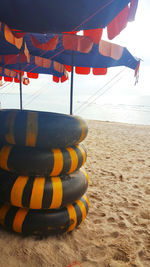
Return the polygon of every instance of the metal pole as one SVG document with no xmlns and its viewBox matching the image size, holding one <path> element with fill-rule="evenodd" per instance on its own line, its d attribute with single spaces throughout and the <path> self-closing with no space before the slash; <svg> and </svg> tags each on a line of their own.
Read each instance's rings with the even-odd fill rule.
<svg viewBox="0 0 150 267">
<path fill-rule="evenodd" d="M 72 54 L 72 61 L 71 68 L 72 66 L 71 71 L 71 81 L 70 96 L 70 115 L 73 115 L 73 79 L 74 73 L 73 58 L 73 51 Z"/>
<path fill-rule="evenodd" d="M 20 86 L 20 108 L 22 111 L 22 79 L 21 76 L 22 78 L 21 72 L 21 70 L 19 74 Z"/>
</svg>

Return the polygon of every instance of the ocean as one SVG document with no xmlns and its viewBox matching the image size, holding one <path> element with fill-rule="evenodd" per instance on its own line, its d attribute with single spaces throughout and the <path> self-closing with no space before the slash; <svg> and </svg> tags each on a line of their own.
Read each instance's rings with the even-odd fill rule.
<svg viewBox="0 0 150 267">
<path fill-rule="evenodd" d="M 94 102 L 88 100 L 86 101 L 82 96 L 77 99 L 75 97 L 73 104 L 73 114 L 78 115 L 86 119 L 99 120 L 104 121 L 119 122 L 133 124 L 137 124 L 150 125 L 150 97 L 142 97 L 144 98 L 138 97 L 134 98 L 134 104 L 132 101 L 131 97 L 122 98 L 118 98 L 116 102 L 113 97 L 111 102 L 109 99 L 109 101 L 105 98 L 98 102 Z M 31 96 L 24 94 L 23 97 L 23 108 L 25 109 L 46 111 L 53 112 L 69 114 L 70 110 L 70 105 L 69 107 L 70 100 L 68 96 L 64 95 L 63 96 L 59 95 L 55 96 L 54 94 L 49 97 L 43 95 L 39 98 L 37 94 Z M 20 101 L 19 94 L 10 94 L 1 96 L 1 109 L 15 108 L 20 109 Z"/>
<path fill-rule="evenodd" d="M 128 84 L 125 80 L 117 85 L 115 82 L 115 86 L 107 87 L 103 88 L 107 81 L 102 82 L 102 78 L 98 79 L 98 77 L 89 79 L 83 77 L 75 80 L 74 87 L 73 114 L 78 115 L 86 119 L 126 123 L 133 124 L 137 124 L 150 125 L 150 95 L 148 89 L 144 89 L 144 84 L 140 87 L 127 88 Z M 38 79 L 35 81 L 31 81 L 31 84 L 27 86 L 23 86 L 23 109 L 35 110 L 53 112 L 69 114 L 70 110 L 70 81 L 59 85 L 53 83 L 46 79 Z M 0 101 L 2 110 L 10 108 L 16 109 L 20 109 L 19 85 L 6 83 L 8 84 L 0 88 Z M 100 82 L 101 80 L 101 89 L 100 86 Z"/>
<path fill-rule="evenodd" d="M 88 108 L 82 112 L 81 113 L 84 118 L 98 120 L 115 122 L 119 122 L 133 124 L 137 124 L 150 125 L 150 104 L 149 106 L 145 105 L 138 105 L 118 104 L 105 104 L 101 105 L 97 104 L 90 104 Z"/>
</svg>

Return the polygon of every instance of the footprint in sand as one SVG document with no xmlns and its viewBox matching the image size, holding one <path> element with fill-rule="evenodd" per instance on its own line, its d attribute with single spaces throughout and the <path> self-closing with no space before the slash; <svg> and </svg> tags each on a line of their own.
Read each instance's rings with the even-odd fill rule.
<svg viewBox="0 0 150 267">
<path fill-rule="evenodd" d="M 112 217 L 110 217 L 106 220 L 110 223 L 116 222 L 114 221 L 116 220 Z"/>
<path fill-rule="evenodd" d="M 138 203 L 134 202 L 130 203 L 135 207 L 138 207 L 140 205 Z"/>
<path fill-rule="evenodd" d="M 149 211 L 145 211 L 140 213 L 142 219 L 145 219 L 150 220 L 150 212 Z"/>
<path fill-rule="evenodd" d="M 111 235 L 113 238 L 117 238 L 119 236 L 119 232 L 115 231 L 116 232 L 112 232 Z"/>
<path fill-rule="evenodd" d="M 145 194 L 150 195 L 150 188 L 148 188 L 145 190 Z"/>
<path fill-rule="evenodd" d="M 105 217 L 106 215 L 106 214 L 102 212 L 98 215 L 101 217 Z"/>
<path fill-rule="evenodd" d="M 123 220 L 125 219 L 121 216 L 119 216 L 120 221 L 121 220 Z"/>
<path fill-rule="evenodd" d="M 100 224 L 102 221 L 100 219 L 96 219 L 92 222 L 95 224 Z"/>
<path fill-rule="evenodd" d="M 121 223 L 118 223 L 119 228 L 123 229 L 127 228 L 126 224 L 123 222 L 119 222 Z"/>
<path fill-rule="evenodd" d="M 134 185 L 131 187 L 135 188 L 139 188 L 139 186 L 138 185 Z"/>
<path fill-rule="evenodd" d="M 144 263 L 145 264 L 145 262 L 148 262 L 149 262 L 149 253 L 144 249 L 143 249 L 138 252 L 139 259 L 140 257 L 141 262 L 144 262 Z M 146 264 L 146 265 L 143 265 L 144 266 L 150 266 Z"/>
<path fill-rule="evenodd" d="M 138 162 L 144 163 L 146 161 L 142 159 L 137 159 Z"/>
<path fill-rule="evenodd" d="M 127 253 L 120 249 L 117 249 L 114 254 L 113 257 L 114 260 L 119 261 L 128 262 L 129 261 L 129 257 L 128 257 Z"/>
</svg>

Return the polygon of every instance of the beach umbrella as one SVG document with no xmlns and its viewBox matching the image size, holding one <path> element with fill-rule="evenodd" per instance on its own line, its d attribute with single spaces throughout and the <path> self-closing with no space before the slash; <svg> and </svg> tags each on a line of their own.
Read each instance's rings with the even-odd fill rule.
<svg viewBox="0 0 150 267">
<path fill-rule="evenodd" d="M 27 72 L 27 77 L 32 78 L 37 78 L 37 74 L 39 73 L 44 74 L 50 74 L 55 76 L 53 77 L 62 77 L 66 78 L 65 73 L 65 66 L 53 60 L 48 59 L 37 56 L 32 56 L 30 55 L 26 56 L 24 52 L 26 50 L 25 47 L 24 43 L 23 36 L 16 37 L 13 33 L 8 27 L 7 25 L 1 24 L 0 25 L 0 77 L 4 76 L 4 80 L 9 82 L 13 81 L 13 77 L 20 85 L 20 106 L 22 110 L 22 80 L 25 85 L 26 83 L 27 79 L 23 78 L 22 78 L 23 72 Z"/>
<path fill-rule="evenodd" d="M 61 78 L 64 70 L 63 65 L 67 65 L 80 67 L 99 68 L 106 68 L 116 66 L 125 66 L 130 68 L 135 69 L 137 64 L 137 60 L 133 57 L 127 49 L 123 47 L 107 41 L 101 40 L 96 44 L 91 38 L 87 36 L 83 36 L 68 34 L 32 34 L 26 33 L 22 39 L 22 45 L 18 49 L 16 42 L 6 38 L 6 36 L 3 36 L 3 41 L 2 41 L 2 36 L 0 36 L 0 66 L 3 66 L 16 69 L 18 70 L 21 64 L 22 68 L 19 70 L 23 70 L 27 72 L 31 71 L 36 73 L 53 74 Z"/>
<path fill-rule="evenodd" d="M 102 40 L 94 40 L 89 36 L 82 36 L 74 34 L 35 34 L 26 33 L 22 36 L 17 38 L 7 25 L 1 24 L 1 34 L 0 36 L 1 40 L 0 44 L 1 66 L 5 66 L 5 68 L 14 69 L 20 69 L 20 64 L 17 60 L 18 57 L 25 59 L 24 66 L 22 63 L 22 70 L 29 72 L 29 71 L 39 73 L 48 73 L 58 77 L 64 76 L 64 64 L 71 69 L 71 100 L 70 113 L 72 113 L 73 78 L 73 69 L 74 65 L 77 73 L 88 74 L 91 67 L 94 74 L 104 74 L 107 72 L 107 68 L 118 66 L 125 66 L 133 69 L 137 68 L 139 61 L 131 55 L 127 49 L 118 45 Z M 47 64 L 52 61 L 52 69 L 41 68 L 45 64 Z M 17 55 L 13 55 L 10 53 L 20 53 Z M 60 73 L 56 74 L 56 69 Z M 8 51 L 10 55 L 7 55 Z"/>
<path fill-rule="evenodd" d="M 48 59 L 37 57 L 31 56 L 30 61 L 31 62 L 29 62 L 24 54 L 21 54 L 17 55 L 6 55 L 0 56 L 0 75 L 1 79 L 3 75 L 5 81 L 12 82 L 14 78 L 14 81 L 19 83 L 20 85 L 20 107 L 22 110 L 22 81 L 24 84 L 28 84 L 28 79 L 26 78 L 38 78 L 38 74 L 50 74 L 55 76 L 53 77 L 60 77 L 64 79 L 66 79 L 65 70 L 65 66 L 57 62 Z M 24 74 L 25 71 L 27 76 L 27 77 L 22 77 Z"/>
<path fill-rule="evenodd" d="M 121 31 L 126 25 L 128 21 L 134 20 L 138 3 L 138 0 L 102 0 L 104 1 L 95 0 L 92 2 L 89 0 L 79 0 L 71 2 L 67 0 L 57 1 L 59 0 L 53 1 L 46 0 L 42 1 L 38 0 L 36 2 L 32 0 L 28 1 L 22 1 L 14 0 L 13 2 L 8 0 L 1 0 L 0 21 L 5 22 L 10 26 L 12 33 L 9 29 L 7 25 L 4 26 L 4 33 L 7 32 L 6 36 L 8 37 L 9 41 L 17 46 L 18 50 L 22 48 L 22 42 L 25 31 L 34 32 L 61 32 L 84 29 L 84 34 L 91 37 L 96 42 L 101 38 L 102 30 L 108 24 L 107 30 L 108 32 L 108 38 L 112 39 L 121 32 Z M 73 84 L 73 68 L 72 66 L 71 79 L 71 94 L 72 96 Z M 5 45 L 5 51 L 8 50 L 8 54 L 15 54 L 10 51 L 9 44 L 7 48 Z M 21 72 L 20 74 L 20 93 L 21 91 Z M 0 23 L 0 28 L 2 27 L 2 23 Z M 13 31 L 14 36 L 11 36 Z M 72 61 L 73 59 L 73 53 L 72 55 Z M 22 31 L 15 30 L 17 29 Z M 65 76 L 64 80 L 66 80 Z"/>
<path fill-rule="evenodd" d="M 57 35 L 51 34 L 25 34 L 24 39 L 25 45 L 27 49 L 29 55 L 37 56 L 41 56 L 43 58 L 51 59 L 56 61 L 62 64 L 73 66 L 94 68 L 106 68 L 116 66 L 125 66 L 134 69 L 136 67 L 138 60 L 136 60 L 126 48 L 108 41 L 101 40 L 96 44 L 90 37 L 77 35 L 67 34 L 61 34 Z M 47 49 L 46 46 L 51 44 L 57 36 L 57 42 L 54 48 Z M 72 54 L 73 56 L 73 63 L 72 60 Z"/>
<path fill-rule="evenodd" d="M 66 0 L 59 1 L 57 0 L 53 1 L 45 0 L 42 1 L 38 0 L 21 0 L 23 1 L 15 0 L 13 2 L 10 0 L 1 0 L 0 21 L 6 23 L 4 33 L 8 30 L 9 25 L 11 29 L 6 35 L 11 43 L 16 45 L 18 49 L 22 49 L 22 43 L 25 32 L 51 32 L 58 33 L 63 32 L 84 30 L 84 35 L 89 36 L 96 42 L 101 38 L 102 29 L 108 25 L 107 29 L 108 33 L 108 38 L 111 39 L 117 35 L 125 28 L 128 21 L 134 20 L 138 3 L 138 0 L 95 0 L 91 2 L 91 0 L 78 0 L 74 1 Z M 4 50 L 7 51 L 9 55 L 17 52 L 12 53 L 8 44 L 8 47 L 5 46 Z M 73 64 L 72 62 L 71 82 L 71 88 L 73 88 Z M 20 88 L 21 86 L 21 73 L 20 75 Z M 2 23 L 0 23 L 0 28 L 2 27 Z M 72 61 L 74 57 L 72 53 Z M 14 36 L 11 35 L 13 31 Z"/>
<path fill-rule="evenodd" d="M 30 59 L 27 59 L 26 55 L 23 53 L 21 53 L 17 55 L 9 54 L 11 55 L 1 55 L 0 58 L 0 75 L 3 76 L 9 76 L 9 74 L 6 69 L 12 70 L 12 72 L 10 72 L 10 77 L 14 77 L 12 73 L 18 71 L 23 72 L 27 72 L 27 74 L 31 76 L 28 78 L 35 78 L 37 74 L 49 74 L 54 75 L 58 77 L 62 77 L 65 73 L 65 66 L 62 64 L 53 60 L 48 59 L 37 56 L 30 56 Z"/>
<path fill-rule="evenodd" d="M 60 77 L 64 74 L 64 66 L 54 60 L 47 59 L 43 57 L 37 55 L 35 56 L 28 53 L 28 51 L 25 40 L 25 35 L 20 36 L 16 36 L 13 31 L 11 31 L 7 25 L 1 23 L 0 26 L 0 66 L 7 68 L 7 66 L 12 69 L 21 70 L 19 71 L 23 70 L 27 72 L 39 73 L 48 74 L 52 74 L 57 76 Z M 52 49 L 53 49 L 57 46 L 53 44 Z M 46 47 L 44 44 L 43 48 L 46 49 Z M 50 41 L 53 42 L 53 40 Z"/>
<path fill-rule="evenodd" d="M 72 1 L 68 0 L 41 0 L 12 0 L 1 0 L 0 2 L 1 6 L 0 11 L 0 21 L 5 23 L 11 28 L 18 29 L 25 32 L 30 32 L 45 33 L 50 32 L 57 33 L 68 32 L 78 30 L 85 30 L 103 28 L 112 22 L 115 17 L 115 22 L 111 26 L 111 30 L 116 31 L 116 25 L 121 29 L 123 25 L 130 21 L 134 19 L 138 2 L 138 0 L 81 0 Z M 123 11 L 120 17 L 119 13 Z"/>
<path fill-rule="evenodd" d="M 75 67 L 76 73 L 81 74 L 89 74 L 92 67 L 93 74 L 106 74 L 107 68 L 112 67 L 121 66 L 125 66 L 137 71 L 137 69 L 139 66 L 139 60 L 132 56 L 130 52 L 126 48 L 107 41 L 101 40 L 98 43 L 93 41 L 89 36 L 82 36 L 70 34 L 62 34 L 56 35 L 52 34 L 25 34 L 24 38 L 28 53 L 35 56 L 35 55 L 39 56 L 40 55 L 45 58 L 49 58 L 55 60 L 60 63 L 66 65 L 71 69 L 71 101 L 70 112 L 72 115 L 72 106 L 73 84 L 73 68 Z M 56 36 L 57 36 L 57 42 L 54 49 L 45 49 L 46 45 L 55 40 Z"/>
</svg>

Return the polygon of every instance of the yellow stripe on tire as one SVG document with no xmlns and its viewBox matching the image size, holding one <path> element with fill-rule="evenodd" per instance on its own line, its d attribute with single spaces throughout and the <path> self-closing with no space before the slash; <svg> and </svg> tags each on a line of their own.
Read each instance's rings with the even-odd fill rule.
<svg viewBox="0 0 150 267">
<path fill-rule="evenodd" d="M 69 147 L 65 149 L 69 152 L 71 159 L 71 167 L 69 171 L 68 170 L 68 174 L 72 173 L 77 169 L 78 163 L 78 158 L 77 154 L 73 148 Z"/>
<path fill-rule="evenodd" d="M 10 112 L 8 113 L 5 124 L 5 127 L 9 129 L 8 131 L 9 132 L 5 134 L 5 138 L 6 142 L 10 143 L 11 144 L 15 144 L 14 131 L 14 126 L 17 112 L 16 114 L 16 111 L 12 112 L 14 113 Z"/>
<path fill-rule="evenodd" d="M 28 210 L 24 208 L 25 209 L 21 208 L 17 211 L 17 212 L 14 219 L 13 223 L 13 227 L 12 227 L 15 232 L 21 233 L 22 231 L 22 226 L 26 216 L 28 212 Z"/>
<path fill-rule="evenodd" d="M 86 135 L 85 131 L 86 127 L 85 123 L 80 117 L 76 116 L 74 117 L 79 121 L 81 128 L 81 135 L 78 141 L 76 142 L 77 144 L 83 141 L 85 137 L 85 133 Z"/>
<path fill-rule="evenodd" d="M 54 164 L 52 172 L 51 171 L 50 176 L 58 176 L 61 172 L 63 168 L 63 155 L 60 149 L 52 149 L 52 151 L 54 155 Z"/>
<path fill-rule="evenodd" d="M 89 177 L 85 170 L 81 169 L 80 170 L 85 176 L 88 182 L 89 185 Z"/>
<path fill-rule="evenodd" d="M 38 131 L 38 113 L 34 112 L 29 112 L 27 115 L 27 122 L 26 137 L 26 146 L 29 146 L 34 147 L 36 144 L 37 135 Z"/>
<path fill-rule="evenodd" d="M 43 177 L 39 177 L 34 180 L 34 184 L 33 186 L 31 198 L 30 203 L 30 208 L 33 209 L 33 208 L 36 209 L 41 209 L 42 207 L 42 201 L 44 190 L 45 178 Z"/>
<path fill-rule="evenodd" d="M 4 169 L 9 171 L 9 169 L 7 165 L 8 159 L 9 156 L 12 149 L 12 146 L 4 146 L 0 151 L 0 167 Z"/>
<path fill-rule="evenodd" d="M 76 226 L 77 222 L 77 216 L 74 206 L 73 208 L 73 204 L 72 206 L 71 204 L 67 206 L 67 210 L 69 214 L 70 221 L 71 223 L 67 231 L 69 232 L 73 230 Z"/>
<path fill-rule="evenodd" d="M 88 209 L 90 205 L 89 200 L 85 194 L 83 197 L 88 205 Z"/>
<path fill-rule="evenodd" d="M 85 151 L 82 146 L 76 145 L 76 146 L 81 152 L 83 157 L 83 161 L 82 165 L 84 165 L 86 161 L 86 155 Z"/>
<path fill-rule="evenodd" d="M 3 205 L 0 209 L 0 224 L 4 226 L 4 224 L 5 218 L 7 213 L 10 208 L 10 205 L 6 203 L 6 204 Z"/>
<path fill-rule="evenodd" d="M 50 209 L 57 208 L 59 208 L 61 206 L 63 194 L 62 183 L 60 178 L 58 177 L 52 177 L 51 180 L 52 180 L 53 188 L 53 194 L 52 201 L 50 207 Z"/>
<path fill-rule="evenodd" d="M 11 193 L 11 197 L 10 195 L 11 201 L 11 203 L 12 205 L 22 207 L 22 199 L 24 188 L 29 178 L 26 176 L 19 176 L 15 182 L 12 188 Z"/>
<path fill-rule="evenodd" d="M 80 222 L 83 222 L 86 217 L 87 214 L 86 209 L 83 202 L 81 200 L 77 200 L 76 202 L 80 209 L 82 214 L 82 221 Z"/>
</svg>

